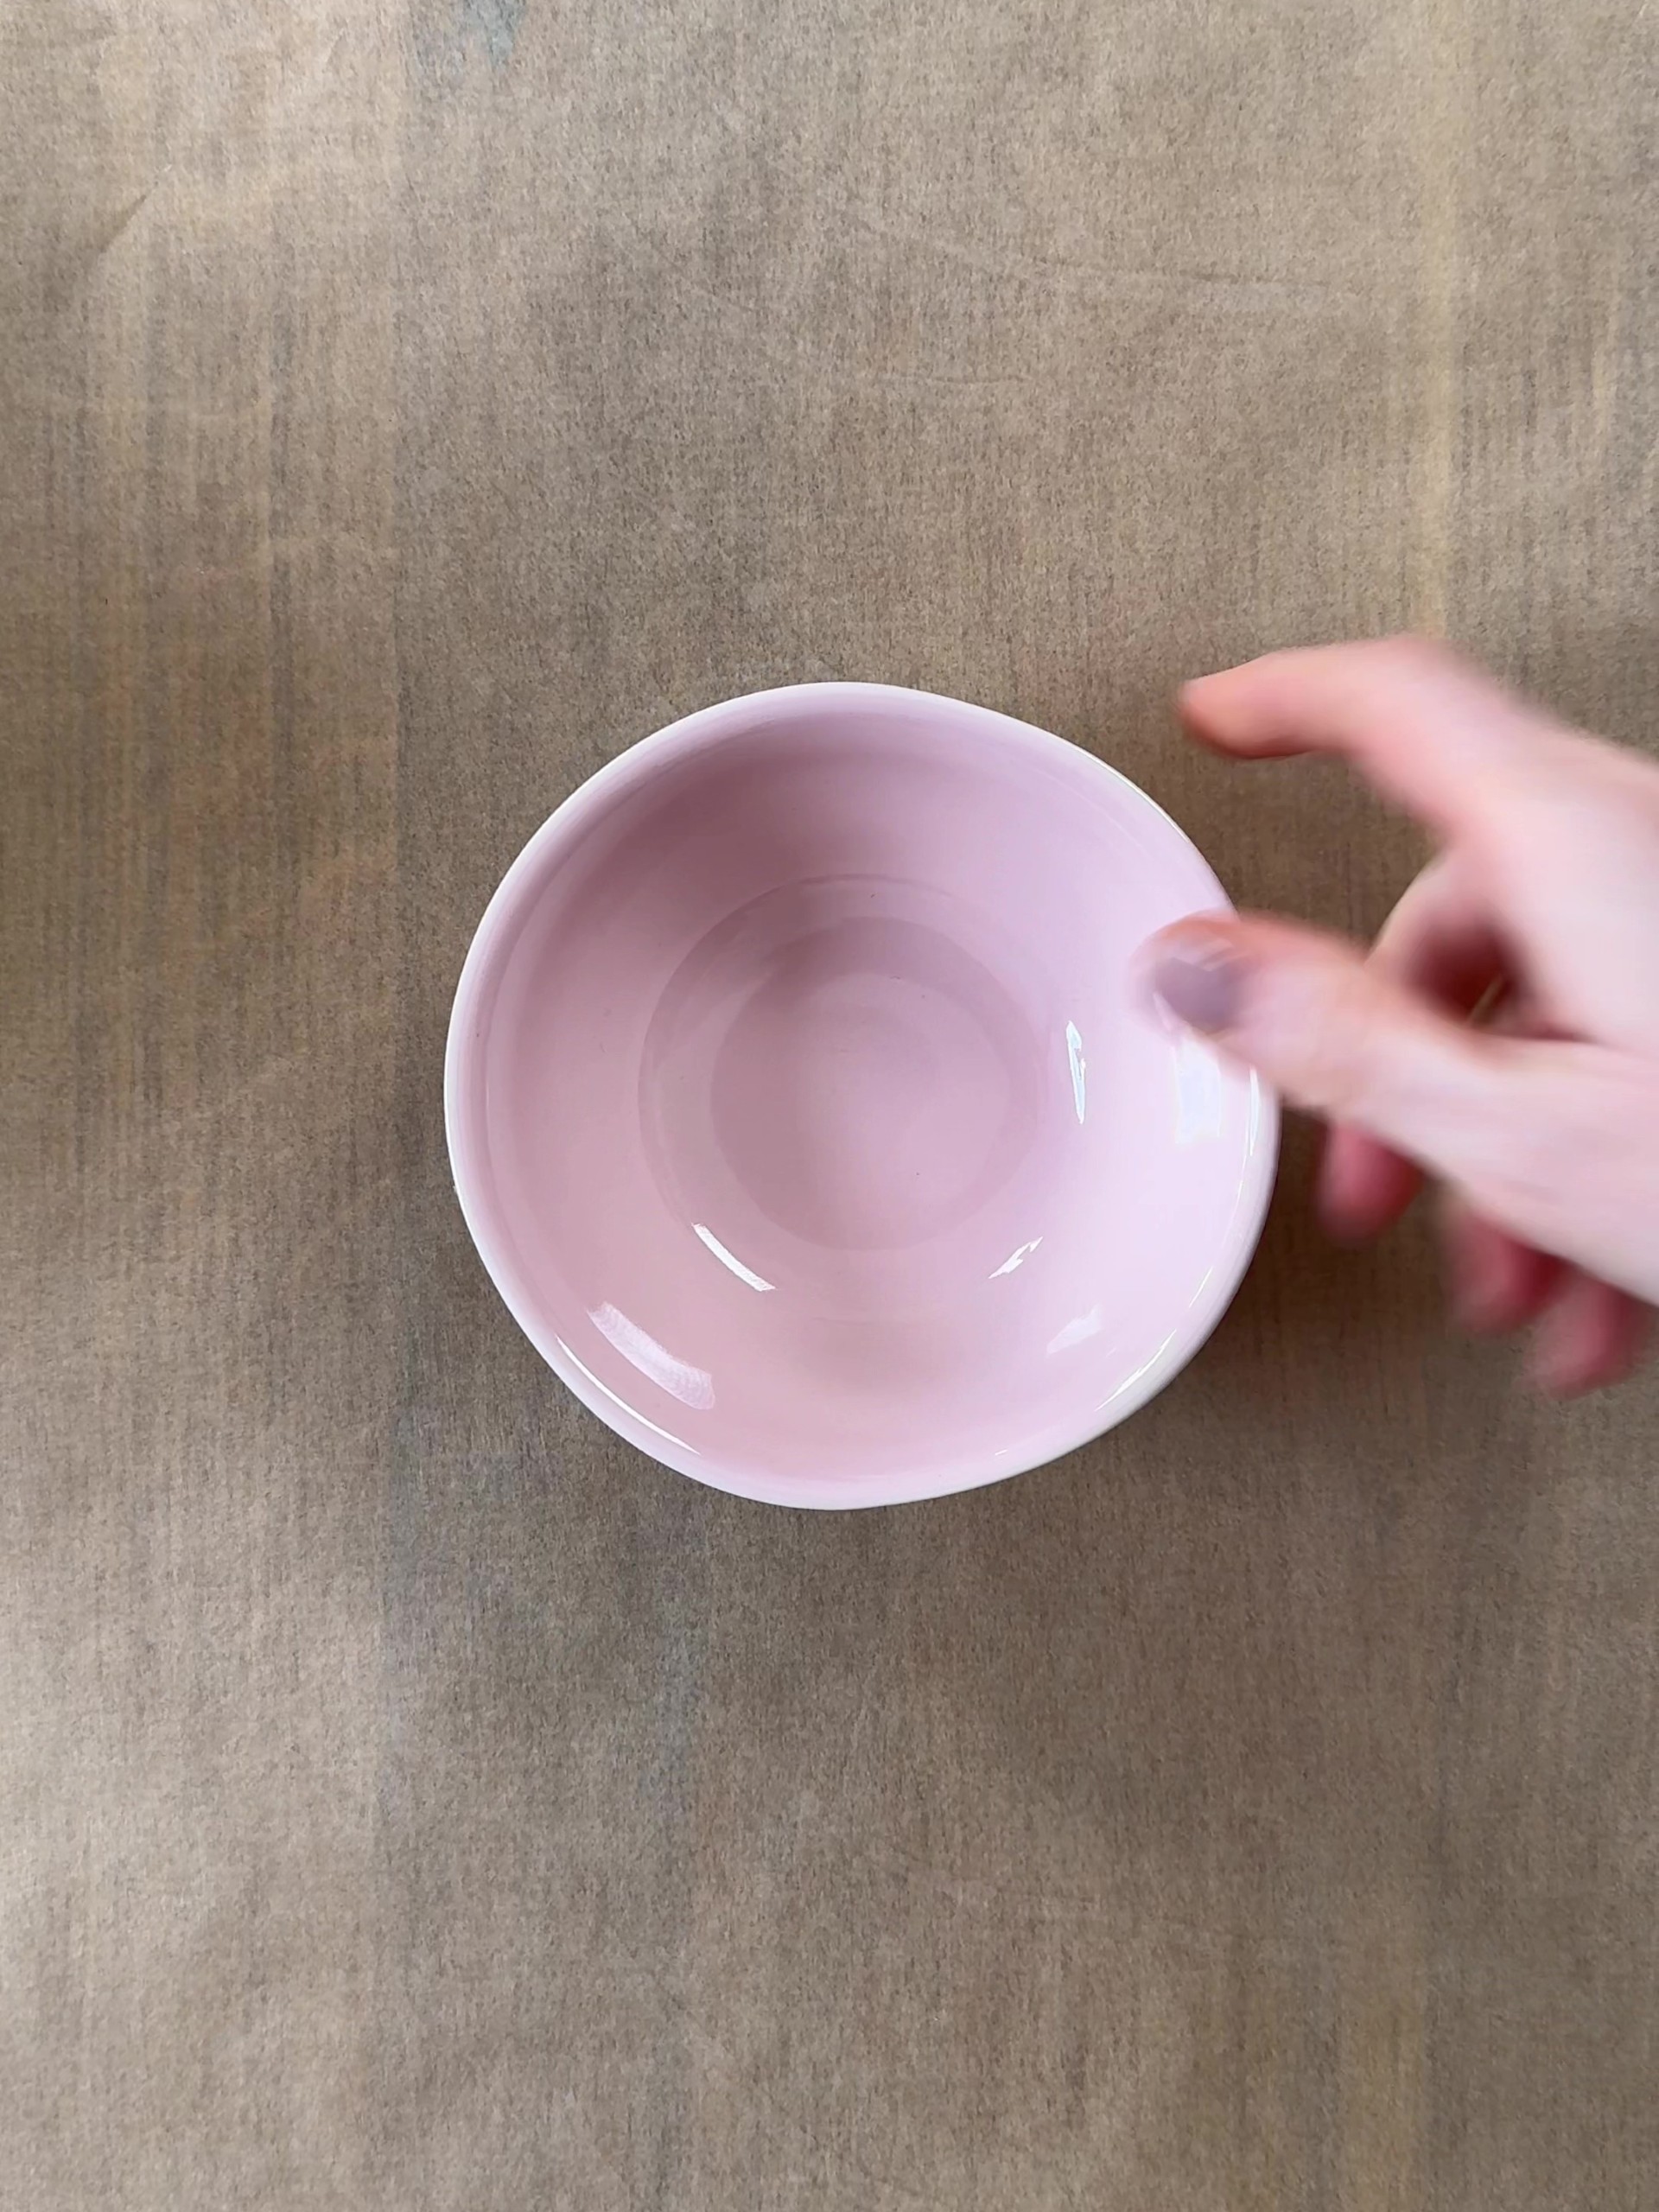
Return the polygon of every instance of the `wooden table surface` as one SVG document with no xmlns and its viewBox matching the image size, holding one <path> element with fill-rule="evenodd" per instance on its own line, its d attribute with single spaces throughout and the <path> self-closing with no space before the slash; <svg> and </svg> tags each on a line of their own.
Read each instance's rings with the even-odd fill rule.
<svg viewBox="0 0 1659 2212">
<path fill-rule="evenodd" d="M 1173 807 L 1245 899 L 1370 929 L 1413 867 L 1415 840 L 1328 769 L 1231 772 L 1183 750 L 1166 705 L 1176 679 L 1275 643 L 1414 626 L 1444 630 L 1597 728 L 1654 742 L 1657 10 L 1627 0 L 29 0 L 0 17 L 0 700 L 4 1341 L 0 1386 L 0 2196 L 5 2208 L 671 2208 L 671 2212 L 1300 2207 L 1630 2212 L 1659 2206 L 1659 1394 L 1650 1382 L 1566 1412 L 1519 1395 L 1509 1352 L 1444 1334 L 1427 1230 L 1341 1255 L 1309 1225 L 1305 1141 L 1294 1140 L 1261 1260 L 1211 1348 L 1151 1410 L 1050 1471 L 924 1509 L 816 1519 L 728 1501 L 643 1461 L 574 1405 L 512 1326 L 472 1253 L 448 1185 L 438 1093 L 447 1004 L 473 922 L 518 843 L 591 770 L 682 709 L 779 679 L 877 677 L 985 700 L 1097 748 Z"/>
</svg>

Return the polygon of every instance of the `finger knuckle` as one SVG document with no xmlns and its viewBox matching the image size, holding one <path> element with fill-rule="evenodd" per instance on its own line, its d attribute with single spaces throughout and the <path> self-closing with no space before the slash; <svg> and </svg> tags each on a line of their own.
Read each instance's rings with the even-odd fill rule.
<svg viewBox="0 0 1659 2212">
<path fill-rule="evenodd" d="M 1542 1227 L 1586 1209 L 1618 1212 L 1659 1202 L 1652 1134 L 1659 1126 L 1659 1086 L 1649 1070 L 1609 1056 L 1605 1061 L 1574 1068 L 1492 1130 L 1483 1164 L 1482 1181 L 1490 1210 L 1514 1224 Z"/>
<path fill-rule="evenodd" d="M 1416 632 L 1406 632 L 1376 640 L 1369 648 L 1376 672 L 1415 679 L 1433 677 L 1465 667 L 1464 658 L 1443 641 Z"/>
<path fill-rule="evenodd" d="M 1478 1186 L 1481 1202 L 1494 1217 L 1510 1226 L 1533 1227 L 1560 1205 L 1572 1180 L 1574 1163 L 1581 1150 L 1581 1141 L 1565 1121 L 1541 1122 L 1530 1118 L 1507 1123 L 1490 1134 L 1479 1166 Z"/>
<path fill-rule="evenodd" d="M 1322 1112 L 1337 1120 L 1366 1127 L 1372 1120 L 1380 1074 L 1389 1060 L 1375 994 L 1360 973 L 1331 979 L 1311 1011 L 1303 1038 L 1303 1081 L 1311 1102 Z"/>
</svg>

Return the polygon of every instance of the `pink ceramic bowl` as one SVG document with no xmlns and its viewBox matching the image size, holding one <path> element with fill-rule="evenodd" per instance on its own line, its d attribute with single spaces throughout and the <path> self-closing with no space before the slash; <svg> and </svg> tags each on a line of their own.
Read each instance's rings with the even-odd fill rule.
<svg viewBox="0 0 1659 2212">
<path fill-rule="evenodd" d="M 1181 1368 L 1225 1309 L 1254 1249 L 1273 1182 L 1278 1116 L 1271 1094 L 1148 1009 L 1131 976 L 1134 954 L 1153 929 L 1226 899 L 1197 849 L 1135 785 L 1057 737 L 973 705 L 885 686 L 836 683 L 768 691 L 700 711 L 620 756 L 561 806 L 518 855 L 488 907 L 464 965 L 448 1033 L 445 1105 L 453 1172 L 465 1216 L 489 1273 L 531 1342 L 582 1402 L 628 1440 L 682 1473 L 753 1498 L 811 1507 L 865 1506 L 947 1493 L 1034 1467 L 1123 1420 Z"/>
</svg>

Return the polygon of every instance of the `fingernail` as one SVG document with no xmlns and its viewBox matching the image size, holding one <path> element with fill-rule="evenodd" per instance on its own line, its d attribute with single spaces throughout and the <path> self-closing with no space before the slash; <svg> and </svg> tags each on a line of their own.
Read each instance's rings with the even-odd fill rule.
<svg viewBox="0 0 1659 2212">
<path fill-rule="evenodd" d="M 1152 988 L 1177 1018 L 1204 1033 L 1217 1033 L 1233 1027 L 1242 1007 L 1247 963 L 1226 941 L 1217 938 L 1209 942 L 1192 941 L 1162 950 L 1155 959 L 1150 976 Z"/>
<path fill-rule="evenodd" d="M 1178 709 L 1182 711 L 1201 705 L 1209 690 L 1220 675 L 1225 675 L 1226 671 L 1203 674 L 1186 680 L 1179 686 L 1177 695 Z"/>
</svg>

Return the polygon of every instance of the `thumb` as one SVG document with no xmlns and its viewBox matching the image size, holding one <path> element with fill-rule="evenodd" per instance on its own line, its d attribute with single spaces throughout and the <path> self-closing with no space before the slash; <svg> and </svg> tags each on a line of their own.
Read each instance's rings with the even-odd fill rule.
<svg viewBox="0 0 1659 2212">
<path fill-rule="evenodd" d="M 1143 957 L 1151 989 L 1173 1015 L 1255 1067 L 1295 1106 L 1360 1129 L 1441 1176 L 1461 1181 L 1480 1153 L 1484 1135 L 1504 1118 L 1512 1074 L 1493 1042 L 1452 1020 L 1367 965 L 1358 948 L 1319 932 L 1263 918 L 1205 915 L 1181 923 L 1154 938 Z"/>
</svg>

